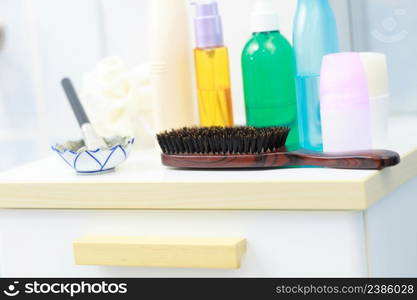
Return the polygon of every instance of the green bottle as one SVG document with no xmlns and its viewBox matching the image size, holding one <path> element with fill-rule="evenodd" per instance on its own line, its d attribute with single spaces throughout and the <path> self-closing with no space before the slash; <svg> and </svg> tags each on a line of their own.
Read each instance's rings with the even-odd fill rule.
<svg viewBox="0 0 417 300">
<path fill-rule="evenodd" d="M 258 0 L 256 4 L 252 22 L 253 31 L 253 35 L 244 48 L 242 56 L 242 65 L 246 112 L 247 125 L 257 127 L 280 126 L 286 126 L 292 128 L 287 143 L 287 147 L 291 150 L 299 148 L 299 136 L 297 114 L 297 108 L 295 74 L 295 62 L 293 50 L 287 39 L 280 34 L 279 27 L 278 15 L 274 10 L 272 2 L 267 0 Z"/>
</svg>

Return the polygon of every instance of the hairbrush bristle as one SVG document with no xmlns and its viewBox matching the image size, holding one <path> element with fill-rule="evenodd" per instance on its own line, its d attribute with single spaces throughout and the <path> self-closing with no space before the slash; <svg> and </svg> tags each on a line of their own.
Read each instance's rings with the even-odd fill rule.
<svg viewBox="0 0 417 300">
<path fill-rule="evenodd" d="M 223 128 L 225 127 L 206 127 L 200 128 L 196 127 L 186 128 L 176 130 L 167 131 L 157 135 L 158 142 L 163 152 L 170 155 L 191 154 L 256 154 L 277 151 L 284 148 L 290 129 L 285 127 L 269 127 L 265 128 L 243 127 Z"/>
</svg>

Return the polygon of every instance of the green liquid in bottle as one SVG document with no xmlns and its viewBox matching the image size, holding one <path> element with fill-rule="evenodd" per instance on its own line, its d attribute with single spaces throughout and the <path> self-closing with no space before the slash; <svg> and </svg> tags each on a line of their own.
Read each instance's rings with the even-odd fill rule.
<svg viewBox="0 0 417 300">
<path fill-rule="evenodd" d="M 297 115 L 296 85 L 295 80 L 295 63 L 293 49 L 287 40 L 281 35 L 279 31 L 254 33 L 252 38 L 246 45 L 243 51 L 242 58 L 243 81 L 244 87 L 247 125 L 257 127 L 280 126 L 286 126 L 292 128 L 287 142 L 287 148 L 291 150 L 299 148 L 299 135 Z"/>
</svg>

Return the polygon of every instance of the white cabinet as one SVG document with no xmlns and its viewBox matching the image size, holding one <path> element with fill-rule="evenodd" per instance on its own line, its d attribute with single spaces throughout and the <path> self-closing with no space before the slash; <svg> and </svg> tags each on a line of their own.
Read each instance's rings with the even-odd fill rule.
<svg viewBox="0 0 417 300">
<path fill-rule="evenodd" d="M 89 211 L 39 210 L 7 210 L 0 212 L 1 252 L 0 260 L 2 276 L 13 277 L 48 277 L 52 276 L 103 277 L 150 277 L 185 276 L 254 277 L 333 276 L 339 277 L 367 276 L 367 264 L 363 212 L 200 212 L 196 211 L 182 212 Z M 235 270 L 180 269 L 86 266 L 76 266 L 74 262 L 72 242 L 82 237 L 93 235 L 130 236 L 221 237 L 239 237 L 247 239 L 247 249 L 242 258 L 241 269 Z"/>
<path fill-rule="evenodd" d="M 335 211 L 322 212 L 304 211 L 133 211 L 41 210 L 0 210 L 0 274 L 4 277 L 69 277 L 73 276 L 82 277 L 368 277 L 417 277 L 417 222 L 416 213 L 417 177 L 400 189 L 373 206 L 365 212 Z M 242 258 L 241 268 L 236 270 L 149 268 L 131 267 L 77 266 L 74 262 L 72 241 L 90 235 L 119 236 L 203 237 L 230 237 L 247 238 L 247 249 Z"/>
</svg>

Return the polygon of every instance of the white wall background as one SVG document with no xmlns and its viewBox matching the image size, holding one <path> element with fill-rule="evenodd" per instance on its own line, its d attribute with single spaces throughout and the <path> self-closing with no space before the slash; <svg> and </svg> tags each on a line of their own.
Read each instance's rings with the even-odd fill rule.
<svg viewBox="0 0 417 300">
<path fill-rule="evenodd" d="M 417 86 L 415 79 L 417 75 L 417 60 L 414 58 L 417 51 L 417 1 L 413 0 L 350 0 L 350 4 L 352 11 L 352 21 L 353 43 L 352 48 L 356 51 L 373 51 L 387 54 L 390 77 L 391 93 L 395 101 L 391 101 L 391 110 L 395 113 L 404 113 L 417 112 Z"/>
<path fill-rule="evenodd" d="M 0 0 L 0 19 L 5 27 L 6 35 L 6 42 L 0 53 L 0 148 L 2 152 L 1 170 L 50 154 L 49 145 L 53 143 L 78 136 L 78 128 L 61 90 L 59 82 L 62 77 L 69 76 L 80 86 L 83 73 L 89 70 L 103 57 L 111 55 L 118 55 L 132 65 L 144 63 L 148 61 L 147 36 L 147 16 L 148 0 Z M 220 7 L 224 22 L 225 40 L 230 50 L 236 120 L 243 122 L 244 114 L 240 69 L 240 53 L 246 41 L 250 36 L 249 17 L 254 0 L 219 0 Z M 281 31 L 291 40 L 292 20 L 296 5 L 296 0 L 277 0 L 276 4 L 280 14 Z M 347 5 L 345 0 L 332 0 L 338 15 L 343 48 L 349 50 L 349 41 Z"/>
</svg>

